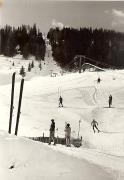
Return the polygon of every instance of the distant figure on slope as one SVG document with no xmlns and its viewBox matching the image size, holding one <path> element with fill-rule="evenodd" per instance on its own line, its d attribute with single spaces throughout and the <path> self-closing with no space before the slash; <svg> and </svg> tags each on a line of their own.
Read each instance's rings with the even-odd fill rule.
<svg viewBox="0 0 124 180">
<path fill-rule="evenodd" d="M 59 107 L 63 107 L 63 99 L 60 95 L 59 100 Z"/>
<path fill-rule="evenodd" d="M 71 128 L 69 123 L 68 123 L 65 128 L 65 136 L 66 142 L 66 146 L 69 147 L 71 146 Z"/>
<path fill-rule="evenodd" d="M 111 107 L 112 103 L 112 95 L 110 93 L 109 100 L 109 109 Z"/>
<path fill-rule="evenodd" d="M 55 124 L 54 119 L 51 119 L 50 132 L 49 140 L 49 144 L 50 146 L 52 139 L 53 141 L 55 146 L 56 142 L 55 144 Z"/>
<path fill-rule="evenodd" d="M 93 120 L 91 123 L 91 125 L 93 128 L 94 134 L 95 132 L 95 128 L 98 132 L 99 134 L 100 131 L 97 126 L 98 126 L 98 122 L 94 119 Z"/>
<path fill-rule="evenodd" d="M 97 82 L 98 83 L 100 83 L 101 80 L 100 77 L 98 77 Z"/>
</svg>

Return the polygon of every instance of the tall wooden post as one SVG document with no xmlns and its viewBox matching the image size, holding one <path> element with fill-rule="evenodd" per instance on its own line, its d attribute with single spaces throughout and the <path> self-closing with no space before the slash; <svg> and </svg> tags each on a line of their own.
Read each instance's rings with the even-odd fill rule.
<svg viewBox="0 0 124 180">
<path fill-rule="evenodd" d="M 14 94 L 15 80 L 15 71 L 12 76 L 12 84 L 11 95 L 11 99 L 10 112 L 9 124 L 9 128 L 8 133 L 11 134 L 12 118 L 13 114 L 13 110 L 14 106 L 13 107 L 14 98 Z"/>
<path fill-rule="evenodd" d="M 0 33 L 0 55 L 1 53 L 1 31 Z"/>
<path fill-rule="evenodd" d="M 78 135 L 78 139 L 79 139 L 80 127 L 81 120 L 79 120 L 79 124 Z"/>
<path fill-rule="evenodd" d="M 17 115 L 16 124 L 15 131 L 15 135 L 17 135 L 18 131 L 19 121 L 20 115 L 21 111 L 20 113 L 21 108 L 22 96 L 23 92 L 24 80 L 24 79 L 21 80 L 20 91 L 19 99 L 18 108 Z"/>
<path fill-rule="evenodd" d="M 81 68 L 82 64 L 81 66 L 82 62 L 82 58 L 83 57 L 79 56 L 79 73 L 81 73 Z"/>
<path fill-rule="evenodd" d="M 85 63 L 85 56 L 83 56 L 84 59 L 83 63 Z"/>
</svg>

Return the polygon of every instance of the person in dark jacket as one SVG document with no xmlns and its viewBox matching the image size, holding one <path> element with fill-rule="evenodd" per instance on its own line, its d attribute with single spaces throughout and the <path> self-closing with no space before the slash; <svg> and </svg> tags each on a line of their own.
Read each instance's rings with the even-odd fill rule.
<svg viewBox="0 0 124 180">
<path fill-rule="evenodd" d="M 56 144 L 55 139 L 55 124 L 54 119 L 51 119 L 50 131 L 49 129 L 50 133 L 49 140 L 49 146 L 51 143 L 53 139 L 54 145 Z"/>
<path fill-rule="evenodd" d="M 98 83 L 100 83 L 101 80 L 100 77 L 98 77 L 97 82 Z"/>
<path fill-rule="evenodd" d="M 63 107 L 63 99 L 60 95 L 59 100 L 59 107 Z"/>
<path fill-rule="evenodd" d="M 111 107 L 112 103 L 112 95 L 110 93 L 109 100 L 109 109 Z"/>
<path fill-rule="evenodd" d="M 99 134 L 100 131 L 97 126 L 98 126 L 98 122 L 94 119 L 93 120 L 91 123 L 91 125 L 93 128 L 94 134 L 95 132 L 95 128 L 98 132 Z"/>
</svg>

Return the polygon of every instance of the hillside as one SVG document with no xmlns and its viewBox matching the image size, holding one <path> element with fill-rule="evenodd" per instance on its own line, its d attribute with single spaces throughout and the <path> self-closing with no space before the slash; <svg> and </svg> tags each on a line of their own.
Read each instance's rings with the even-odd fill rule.
<svg viewBox="0 0 124 180">
<path fill-rule="evenodd" d="M 1 176 L 6 172 L 5 180 L 16 179 L 18 175 L 20 179 L 41 179 L 41 177 L 45 179 L 51 178 L 55 179 L 55 175 L 59 179 L 82 179 L 82 178 L 90 180 L 92 173 L 94 180 L 100 179 L 106 180 L 108 179 L 123 180 L 124 158 L 124 116 L 123 112 L 124 106 L 124 96 L 123 92 L 124 86 L 124 70 L 110 70 L 102 72 L 95 72 L 73 73 L 60 75 L 60 68 L 49 58 L 47 58 L 45 64 L 42 61 L 42 70 L 38 70 L 38 63 L 35 61 L 35 67 L 32 71 L 27 73 L 25 80 L 19 129 L 19 136 L 27 136 L 25 137 L 40 136 L 43 134 L 48 135 L 49 133 L 50 120 L 54 117 L 58 131 L 56 131 L 56 136 L 64 137 L 64 132 L 65 122 L 69 122 L 71 124 L 72 132 L 72 138 L 78 136 L 78 124 L 81 119 L 81 125 L 80 134 L 83 138 L 83 146 L 79 149 L 72 147 L 68 149 L 64 146 L 58 145 L 56 147 L 45 145 L 28 140 L 24 138 L 18 138 L 7 135 L 9 118 L 11 86 L 11 76 L 14 71 L 16 71 L 16 83 L 15 90 L 14 111 L 12 132 L 14 135 L 14 130 L 16 118 L 20 83 L 21 76 L 17 73 L 22 65 L 26 68 L 30 60 L 29 61 L 14 59 L 15 65 L 16 66 L 12 67 L 12 59 L 7 59 L 3 57 L 0 57 L 1 61 L 0 70 L 1 79 L 0 80 L 0 108 L 1 116 L 0 120 L 1 128 L 1 146 L 0 144 L 1 154 L 4 153 L 4 156 L 0 157 L 4 163 L 1 166 L 2 171 Z M 101 133 L 93 133 L 91 122 L 94 117 L 98 122 Z M 58 108 L 58 101 L 59 95 L 62 95 L 64 102 L 64 108 Z M 108 97 L 111 93 L 113 97 L 113 103 L 112 108 L 108 108 Z M 58 76 L 54 77 L 50 77 L 50 70 L 54 70 L 54 72 L 58 72 Z M 15 168 L 11 171 L 8 167 L 15 162 Z M 100 84 L 97 84 L 97 79 L 99 76 L 102 80 Z M 48 167 L 48 172 L 51 172 L 52 176 L 44 171 Z M 50 157 L 49 161 L 46 160 L 48 156 Z M 52 165 L 52 170 L 49 169 Z M 74 170 L 76 167 L 76 173 Z"/>
</svg>

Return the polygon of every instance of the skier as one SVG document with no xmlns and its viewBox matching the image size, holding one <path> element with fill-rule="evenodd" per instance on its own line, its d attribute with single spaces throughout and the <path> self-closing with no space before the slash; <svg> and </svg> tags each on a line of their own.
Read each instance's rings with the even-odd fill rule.
<svg viewBox="0 0 124 180">
<path fill-rule="evenodd" d="M 50 132 L 49 140 L 49 144 L 50 146 L 52 139 L 53 141 L 55 146 L 56 142 L 55 144 L 55 124 L 54 119 L 51 119 Z"/>
<path fill-rule="evenodd" d="M 98 126 L 98 122 L 94 119 L 93 120 L 91 123 L 91 125 L 93 128 L 94 134 L 95 132 L 95 130 L 96 128 L 99 134 L 100 131 L 97 126 Z"/>
<path fill-rule="evenodd" d="M 98 83 L 100 83 L 101 80 L 100 77 L 98 77 L 97 82 Z"/>
<path fill-rule="evenodd" d="M 60 95 L 59 100 L 59 107 L 63 107 L 63 99 Z"/>
<path fill-rule="evenodd" d="M 109 100 L 109 109 L 111 107 L 112 103 L 112 95 L 110 93 Z"/>
<path fill-rule="evenodd" d="M 71 139 L 70 141 L 71 135 L 71 128 L 69 123 L 68 123 L 65 128 L 65 136 L 66 142 L 66 146 L 69 147 L 71 146 Z"/>
</svg>

